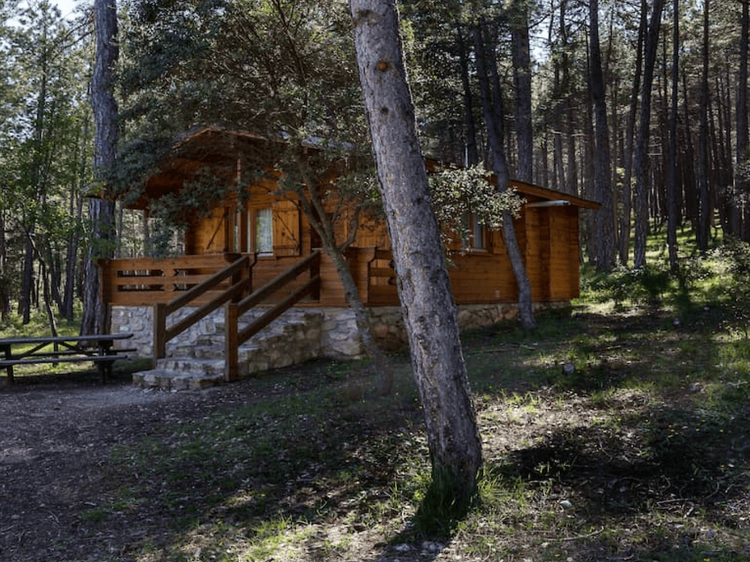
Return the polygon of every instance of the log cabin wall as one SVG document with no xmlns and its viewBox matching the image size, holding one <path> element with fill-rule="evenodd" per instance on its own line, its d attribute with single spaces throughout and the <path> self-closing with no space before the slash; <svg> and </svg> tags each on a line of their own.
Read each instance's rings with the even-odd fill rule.
<svg viewBox="0 0 750 562">
<path fill-rule="evenodd" d="M 252 185 L 247 202 L 227 201 L 196 221 L 186 234 L 186 256 L 257 253 L 257 261 L 252 271 L 253 287 L 257 289 L 283 272 L 321 245 L 320 238 L 295 203 L 293 193 L 286 198 L 276 195 L 278 174 L 268 170 L 266 176 Z M 512 182 L 514 187 L 528 202 L 515 222 L 517 236 L 530 280 L 533 302 L 565 302 L 579 295 L 579 208 L 597 209 L 598 204 L 529 184 Z M 458 239 L 449 245 L 448 268 L 456 302 L 460 304 L 512 303 L 517 301 L 517 289 L 500 230 L 484 230 L 481 244 L 475 243 L 473 232 L 470 245 Z M 346 254 L 363 302 L 371 306 L 398 306 L 395 274 L 392 267 L 391 247 L 385 220 L 374 214 L 361 216 L 356 238 Z M 346 306 L 343 289 L 331 260 L 324 254 L 321 261 L 321 292 L 317 305 L 327 307 Z M 350 211 L 334 224 L 338 241 L 348 238 L 352 215 Z M 116 272 L 108 271 L 112 287 L 123 283 Z M 330 197 L 326 202 L 326 212 L 333 213 L 338 203 Z M 120 298 L 114 289 L 108 297 L 114 305 Z M 563 206 L 533 206 L 551 202 L 567 204 Z M 139 296 L 131 293 L 126 299 L 134 304 Z M 161 179 L 168 178 L 175 171 L 169 168 Z M 166 295 L 155 295 L 148 298 L 161 299 Z M 257 233 L 265 229 L 265 239 Z M 118 267 L 113 260 L 111 268 Z"/>
<path fill-rule="evenodd" d="M 244 206 L 232 203 L 214 210 L 211 215 L 198 221 L 189 232 L 190 250 L 195 253 L 253 252 L 252 216 L 263 209 L 272 209 L 273 225 L 273 249 L 258 256 L 253 272 L 253 285 L 258 288 L 289 268 L 301 256 L 309 255 L 317 237 L 305 215 L 300 213 L 294 202 L 271 196 L 269 186 L 259 186 Z M 578 228 L 578 207 L 569 205 L 556 207 L 526 207 L 514 224 L 532 287 L 532 297 L 535 302 L 559 302 L 578 297 L 579 273 Z M 453 250 L 448 255 L 448 268 L 456 302 L 464 304 L 517 301 L 517 289 L 500 230 L 487 230 L 482 248 L 461 248 L 460 241 L 451 245 Z M 390 242 L 384 220 L 371 215 L 364 215 L 355 240 L 347 255 L 352 272 L 364 302 L 373 306 L 398 304 L 395 282 L 389 252 Z M 331 260 L 325 254 L 321 263 L 321 306 L 346 306 L 343 289 Z M 337 239 L 342 240 L 348 236 L 352 216 L 346 216 L 335 223 Z"/>
</svg>

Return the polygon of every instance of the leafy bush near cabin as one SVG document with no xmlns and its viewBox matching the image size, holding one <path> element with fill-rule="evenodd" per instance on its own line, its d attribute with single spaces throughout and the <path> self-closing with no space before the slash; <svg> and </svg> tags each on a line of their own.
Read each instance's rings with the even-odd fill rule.
<svg viewBox="0 0 750 562">
<path fill-rule="evenodd" d="M 746 339 L 750 336 L 749 330 L 750 316 L 750 244 L 735 238 L 727 238 L 720 252 L 722 257 L 726 263 L 729 275 L 726 288 L 729 298 L 726 304 L 729 314 L 726 326 L 730 329 L 741 329 Z"/>
<path fill-rule="evenodd" d="M 634 304 L 654 304 L 662 301 L 670 287 L 672 278 L 668 269 L 659 265 L 647 265 L 641 268 L 631 268 L 619 265 L 605 275 L 598 276 L 591 280 L 590 289 L 599 294 L 599 300 L 613 300 L 617 308 L 621 307 L 628 301 Z"/>
</svg>

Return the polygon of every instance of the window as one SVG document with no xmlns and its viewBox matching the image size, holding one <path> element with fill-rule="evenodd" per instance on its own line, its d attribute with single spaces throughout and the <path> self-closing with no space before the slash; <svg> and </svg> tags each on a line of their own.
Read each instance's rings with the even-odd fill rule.
<svg viewBox="0 0 750 562">
<path fill-rule="evenodd" d="M 471 247 L 475 249 L 486 249 L 485 236 L 485 229 L 483 225 L 479 223 L 476 217 L 473 215 L 471 216 L 472 234 Z"/>
<path fill-rule="evenodd" d="M 472 214 L 466 214 L 463 218 L 463 233 L 461 242 L 463 250 L 486 250 L 486 228 L 481 224 L 476 216 Z"/>
<path fill-rule="evenodd" d="M 249 211 L 253 216 L 250 225 L 255 235 L 251 237 L 253 245 L 252 251 L 262 255 L 271 255 L 273 252 L 273 215 L 271 207 Z"/>
<path fill-rule="evenodd" d="M 239 209 L 234 215 L 231 227 L 232 242 L 230 247 L 236 252 L 242 252 L 257 253 L 261 255 L 272 255 L 274 250 L 273 217 L 271 206 L 264 208 Z"/>
</svg>

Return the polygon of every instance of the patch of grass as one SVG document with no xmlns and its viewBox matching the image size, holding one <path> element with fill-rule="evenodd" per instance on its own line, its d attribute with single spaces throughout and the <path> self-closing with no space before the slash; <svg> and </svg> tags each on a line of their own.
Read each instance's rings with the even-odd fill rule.
<svg viewBox="0 0 750 562">
<path fill-rule="evenodd" d="M 540 315 L 538 330 L 520 333 L 512 322 L 474 332 L 463 343 L 483 441 L 485 465 L 475 503 L 457 515 L 450 506 L 429 504 L 432 481 L 427 447 L 408 359 L 397 357 L 394 394 L 382 398 L 370 392 L 378 383 L 369 363 L 318 362 L 247 382 L 247 403 L 196 413 L 194 419 L 162 423 L 136 445 L 120 446 L 111 460 L 118 486 L 103 514 L 123 513 L 146 533 L 136 560 L 311 560 L 325 562 L 383 557 L 420 560 L 425 541 L 451 545 L 444 559 L 617 561 L 635 560 L 736 562 L 750 558 L 750 345 L 741 330 L 729 330 L 732 311 L 717 288 L 729 269 L 717 253 L 702 260 L 686 253 L 685 268 L 674 274 L 655 269 L 652 278 L 638 277 L 636 296 L 613 296 L 604 279 L 584 279 L 587 291 L 571 310 Z M 170 521 L 169 536 L 152 536 L 147 521 Z M 108 522 L 89 515 L 87 526 L 105 529 Z M 657 240 L 650 251 L 663 251 Z"/>
</svg>

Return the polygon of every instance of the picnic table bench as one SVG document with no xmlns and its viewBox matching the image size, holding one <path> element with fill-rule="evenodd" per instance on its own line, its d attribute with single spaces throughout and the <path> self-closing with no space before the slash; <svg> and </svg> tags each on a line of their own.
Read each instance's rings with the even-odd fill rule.
<svg viewBox="0 0 750 562">
<path fill-rule="evenodd" d="M 7 372 L 7 377 L 10 384 L 14 384 L 14 366 L 37 364 L 54 364 L 76 362 L 96 362 L 103 384 L 112 372 L 112 366 L 115 360 L 124 358 L 126 353 L 137 351 L 136 349 L 114 348 L 115 341 L 125 340 L 133 337 L 132 333 L 113 334 L 29 337 L 0 339 L 0 368 L 5 368 Z M 19 351 L 14 351 L 28 346 L 32 348 Z"/>
</svg>

